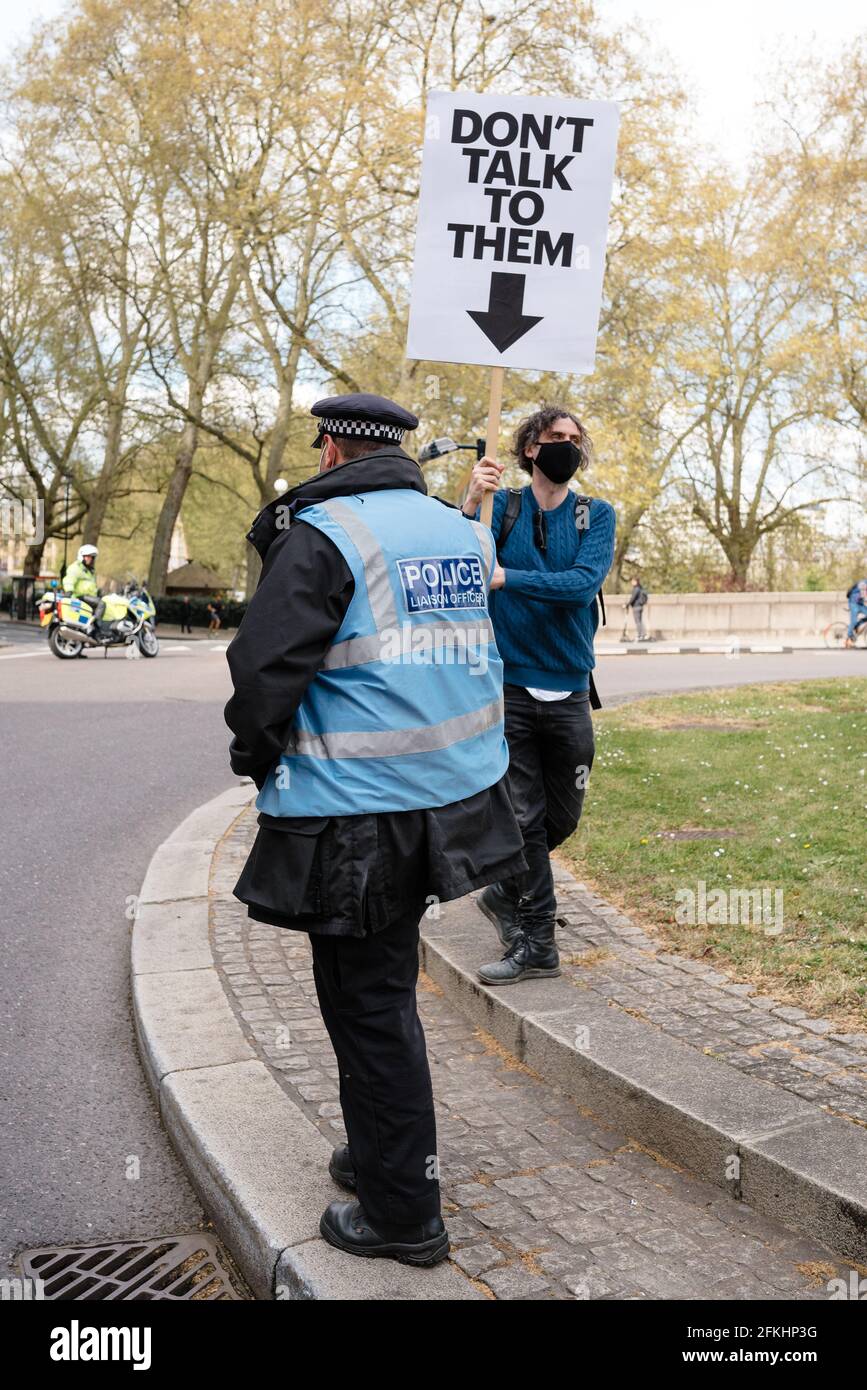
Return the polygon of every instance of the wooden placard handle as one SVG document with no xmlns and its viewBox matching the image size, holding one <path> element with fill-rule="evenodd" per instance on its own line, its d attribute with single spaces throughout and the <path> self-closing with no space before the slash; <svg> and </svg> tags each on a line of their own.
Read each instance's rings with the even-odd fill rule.
<svg viewBox="0 0 867 1390">
<path fill-rule="evenodd" d="M 496 366 L 491 369 L 490 391 L 486 435 L 486 456 L 496 462 L 499 440 L 502 399 L 505 368 Z M 482 498 L 480 508 L 480 520 L 490 528 L 492 522 L 493 492 L 486 492 Z"/>
</svg>

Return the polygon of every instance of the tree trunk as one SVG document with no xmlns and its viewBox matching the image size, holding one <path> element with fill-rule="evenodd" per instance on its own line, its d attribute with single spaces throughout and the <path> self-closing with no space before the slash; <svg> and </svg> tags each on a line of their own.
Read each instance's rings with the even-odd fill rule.
<svg viewBox="0 0 867 1390">
<path fill-rule="evenodd" d="M 47 537 L 41 541 L 32 543 L 28 546 L 24 559 L 22 572 L 24 577 L 34 577 L 40 573 Z"/>
<path fill-rule="evenodd" d="M 246 548 L 245 596 L 248 601 L 256 590 L 261 572 L 262 564 L 259 554 L 248 541 Z"/>
<path fill-rule="evenodd" d="M 297 365 L 297 355 L 293 352 L 281 379 L 278 403 L 269 439 L 264 484 L 259 486 L 260 506 L 266 505 L 275 495 L 274 483 L 281 475 L 284 455 L 292 418 L 292 394 Z M 246 549 L 245 595 L 248 600 L 256 590 L 261 570 L 261 560 L 257 551 L 248 543 Z"/>
<path fill-rule="evenodd" d="M 645 511 L 645 507 L 639 507 L 622 515 L 617 526 L 614 557 L 609 575 L 609 581 L 613 583 L 615 593 L 620 593 L 624 591 L 624 576 L 623 572 L 631 542 Z"/>
<path fill-rule="evenodd" d="M 776 555 L 775 551 L 774 536 L 769 534 L 767 545 L 766 576 L 766 587 L 771 592 L 776 591 L 777 583 Z"/>
<path fill-rule="evenodd" d="M 285 371 L 281 380 L 277 407 L 269 441 L 265 478 L 266 494 L 261 499 L 264 506 L 274 495 L 274 483 L 281 474 L 282 465 L 292 417 L 292 394 L 295 376 L 295 369 L 291 369 L 291 380 Z"/>
<path fill-rule="evenodd" d="M 753 551 L 743 546 L 730 547 L 725 551 L 730 567 L 730 573 L 729 577 L 732 589 L 737 592 L 744 592 L 747 587 L 748 573 Z"/>
<path fill-rule="evenodd" d="M 165 590 L 172 537 L 192 471 L 198 440 L 198 428 L 189 421 L 184 427 L 155 531 L 148 581 L 148 589 L 153 597 L 163 596 Z M 190 402 L 190 412 L 200 413 L 201 403 Z"/>
<path fill-rule="evenodd" d="M 113 490 L 113 483 L 120 459 L 123 415 L 123 405 L 114 401 L 109 408 L 103 466 L 92 490 L 83 527 L 83 543 L 97 545 Z"/>
</svg>

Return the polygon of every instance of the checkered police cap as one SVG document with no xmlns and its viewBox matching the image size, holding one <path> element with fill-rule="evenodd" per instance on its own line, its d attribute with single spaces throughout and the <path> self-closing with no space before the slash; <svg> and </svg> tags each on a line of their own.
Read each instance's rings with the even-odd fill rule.
<svg viewBox="0 0 867 1390">
<path fill-rule="evenodd" d="M 362 420 L 322 417 L 320 421 L 320 433 L 326 432 L 333 435 L 356 436 L 379 438 L 401 442 L 405 430 L 398 425 L 390 425 L 368 420 Z"/>
<path fill-rule="evenodd" d="M 319 447 L 323 434 L 364 438 L 400 443 L 406 430 L 415 430 L 419 422 L 417 417 L 396 403 L 386 398 L 367 393 L 355 393 L 346 396 L 327 398 L 317 402 L 311 407 L 311 414 L 318 419 L 318 434 L 311 447 Z"/>
</svg>

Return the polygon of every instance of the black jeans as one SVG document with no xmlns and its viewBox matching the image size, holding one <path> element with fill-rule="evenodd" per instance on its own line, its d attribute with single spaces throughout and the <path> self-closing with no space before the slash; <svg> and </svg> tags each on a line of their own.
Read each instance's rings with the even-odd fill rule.
<svg viewBox="0 0 867 1390">
<path fill-rule="evenodd" d="M 321 1010 L 338 1061 L 340 1097 L 351 1157 L 356 1170 L 358 1197 L 372 1222 L 400 1225 L 421 1222 L 440 1213 L 440 1198 L 436 1159 L 436 1132 L 432 1088 L 424 1035 L 417 1011 L 415 988 L 418 974 L 418 927 L 423 905 L 407 912 L 387 928 L 362 938 L 311 933 L 314 978 Z"/>
<path fill-rule="evenodd" d="M 525 897 L 525 923 L 528 928 L 552 924 L 556 907 L 549 852 L 563 842 L 577 827 L 582 811 L 586 783 L 594 756 L 594 736 L 588 691 L 575 692 L 560 701 L 539 701 L 520 686 L 505 684 L 505 728 L 510 758 L 508 775 L 513 808 L 523 834 L 527 873 L 511 881 L 511 894 Z"/>
</svg>

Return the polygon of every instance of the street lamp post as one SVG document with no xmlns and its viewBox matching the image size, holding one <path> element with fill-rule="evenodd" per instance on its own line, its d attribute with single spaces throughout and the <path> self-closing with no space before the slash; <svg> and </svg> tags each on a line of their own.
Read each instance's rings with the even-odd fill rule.
<svg viewBox="0 0 867 1390">
<path fill-rule="evenodd" d="M 67 563 L 69 528 L 70 483 L 69 477 L 67 475 L 65 485 L 65 510 L 64 533 L 64 543 L 63 562 L 61 574 L 61 582 L 65 577 Z"/>
</svg>

